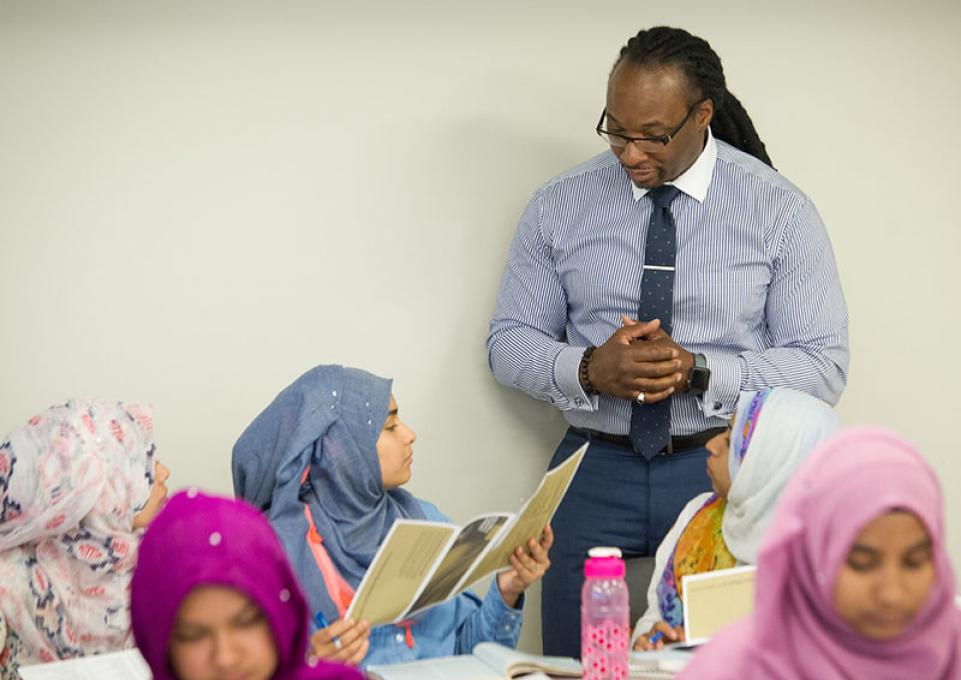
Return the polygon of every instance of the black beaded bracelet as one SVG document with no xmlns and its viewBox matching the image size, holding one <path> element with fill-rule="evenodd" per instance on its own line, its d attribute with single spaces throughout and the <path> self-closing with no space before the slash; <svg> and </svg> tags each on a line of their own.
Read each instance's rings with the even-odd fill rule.
<svg viewBox="0 0 961 680">
<path fill-rule="evenodd" d="M 579 378 L 582 386 L 588 395 L 595 394 L 596 392 L 591 383 L 588 372 L 588 366 L 591 360 L 593 352 L 597 348 L 594 346 L 588 346 L 583 353 L 579 366 Z"/>
</svg>

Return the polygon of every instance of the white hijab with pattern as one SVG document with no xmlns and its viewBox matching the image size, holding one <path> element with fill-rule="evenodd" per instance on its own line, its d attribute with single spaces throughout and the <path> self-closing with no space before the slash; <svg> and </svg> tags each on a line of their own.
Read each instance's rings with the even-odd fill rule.
<svg viewBox="0 0 961 680">
<path fill-rule="evenodd" d="M 134 517 L 148 500 L 154 477 L 154 449 L 151 408 L 98 400 L 76 400 L 41 412 L 0 442 L 0 631 L 6 629 L 6 642 L 0 650 L 0 677 L 15 677 L 18 666 L 132 647 L 129 616 L 129 586 L 141 532 L 133 528 Z"/>
</svg>

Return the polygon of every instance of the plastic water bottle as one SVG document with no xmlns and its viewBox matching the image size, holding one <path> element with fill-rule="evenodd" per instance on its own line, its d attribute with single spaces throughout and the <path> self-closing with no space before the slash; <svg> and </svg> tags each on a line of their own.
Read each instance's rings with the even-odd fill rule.
<svg viewBox="0 0 961 680">
<path fill-rule="evenodd" d="M 629 645 L 630 639 L 628 590 L 624 579 L 625 565 L 619 549 L 598 547 L 591 549 L 584 566 L 585 579 L 581 596 L 581 656 L 583 671 L 583 680 L 629 680 Z"/>
</svg>

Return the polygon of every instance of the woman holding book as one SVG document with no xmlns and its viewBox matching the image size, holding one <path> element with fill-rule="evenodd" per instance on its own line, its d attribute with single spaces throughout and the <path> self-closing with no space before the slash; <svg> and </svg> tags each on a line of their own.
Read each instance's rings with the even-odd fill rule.
<svg viewBox="0 0 961 680">
<path fill-rule="evenodd" d="M 827 404 L 804 393 L 785 388 L 770 388 L 763 391 L 742 393 L 727 430 L 709 441 L 707 469 L 714 491 L 699 495 L 689 502 L 657 550 L 654 571 L 648 593 L 648 610 L 635 626 L 633 647 L 638 650 L 661 648 L 665 643 L 683 640 L 682 576 L 756 563 L 758 543 L 770 521 L 782 490 L 793 472 L 819 442 L 838 428 L 837 416 Z"/>
<path fill-rule="evenodd" d="M 549 565 L 548 552 L 553 539 L 549 528 L 513 552 L 510 569 L 500 572 L 483 600 L 468 591 L 400 623 L 371 629 L 364 621 L 347 621 L 343 619 L 354 593 L 391 526 L 398 518 L 449 521 L 436 507 L 400 488 L 411 478 L 412 447 L 417 435 L 400 419 L 396 401 L 391 394 L 391 382 L 360 370 L 332 365 L 313 368 L 280 393 L 241 435 L 232 452 L 235 493 L 265 511 L 278 533 L 320 623 L 325 624 L 313 637 L 313 650 L 319 657 L 371 665 L 466 653 L 481 641 L 494 641 L 514 647 L 521 625 L 524 589 L 542 577 Z"/>
<path fill-rule="evenodd" d="M 19 679 L 18 667 L 124 649 L 133 645 L 130 624 L 128 591 L 142 529 L 150 522 L 166 498 L 167 469 L 156 460 L 150 409 L 133 405 L 97 400 L 77 400 L 39 412 L 0 443 L 0 679 Z"/>
<path fill-rule="evenodd" d="M 935 474 L 915 449 L 892 432 L 873 428 L 858 428 L 842 432 L 823 443 L 799 469 L 787 487 L 759 551 L 754 614 L 714 636 L 679 677 L 701 680 L 820 679 L 895 679 L 956 680 L 961 677 L 961 612 L 956 608 L 954 575 L 945 546 L 943 496 Z"/>
<path fill-rule="evenodd" d="M 210 680 L 214 678 L 243 678 L 247 680 L 363 680 L 359 671 L 339 664 L 307 660 L 310 612 L 283 549 L 269 523 L 258 511 L 242 501 L 211 496 L 193 489 L 176 494 L 160 513 L 143 538 L 131 586 L 131 612 L 134 636 L 155 680 Z"/>
</svg>

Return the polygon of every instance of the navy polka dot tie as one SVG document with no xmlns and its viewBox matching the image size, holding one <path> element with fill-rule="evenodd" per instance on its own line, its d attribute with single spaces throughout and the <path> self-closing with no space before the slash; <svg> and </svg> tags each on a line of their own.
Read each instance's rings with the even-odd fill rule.
<svg viewBox="0 0 961 680">
<path fill-rule="evenodd" d="M 675 186 L 663 185 L 648 192 L 654 205 L 647 234 L 638 319 L 642 321 L 660 319 L 662 329 L 670 335 L 672 331 L 673 293 L 676 246 L 675 222 L 668 207 L 680 191 Z M 653 404 L 632 404 L 631 420 L 629 437 L 635 451 L 650 460 L 668 445 L 670 434 L 670 411 L 671 397 Z"/>
</svg>

